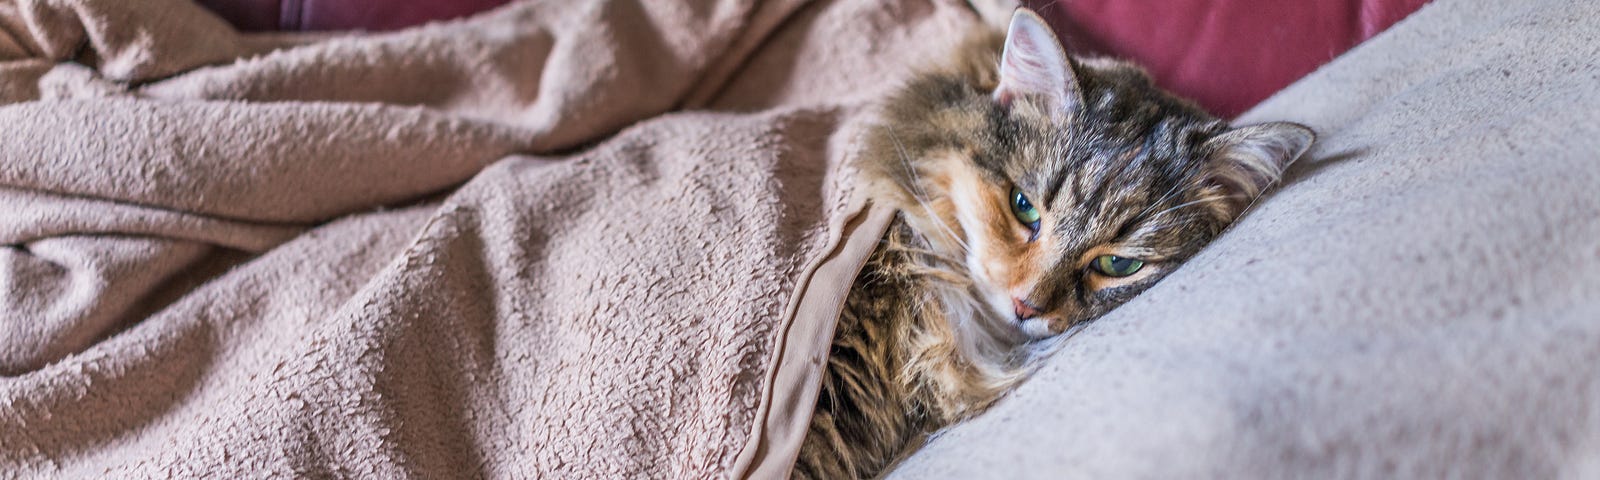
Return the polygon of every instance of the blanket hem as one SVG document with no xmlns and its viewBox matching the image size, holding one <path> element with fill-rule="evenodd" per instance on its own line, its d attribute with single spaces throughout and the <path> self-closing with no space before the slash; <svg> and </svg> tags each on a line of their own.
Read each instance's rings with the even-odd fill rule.
<svg viewBox="0 0 1600 480">
<path fill-rule="evenodd" d="M 788 307 L 774 351 L 774 364 L 767 374 L 762 401 L 758 408 L 751 435 L 730 472 L 729 478 L 783 479 L 788 477 L 810 422 L 811 411 L 821 387 L 820 377 L 827 358 L 835 325 L 851 285 L 893 217 L 895 210 L 858 199 L 829 227 L 834 233 L 822 254 L 806 266 Z"/>
</svg>

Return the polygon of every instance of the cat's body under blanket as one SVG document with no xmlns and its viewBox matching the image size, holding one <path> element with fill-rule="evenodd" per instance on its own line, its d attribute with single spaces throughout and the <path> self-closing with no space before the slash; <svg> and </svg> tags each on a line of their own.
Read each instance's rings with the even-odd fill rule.
<svg viewBox="0 0 1600 480">
<path fill-rule="evenodd" d="M 1030 11 L 1018 10 L 1007 32 L 975 32 L 949 65 L 916 78 L 885 104 L 882 122 L 871 131 L 860 165 L 870 184 L 870 196 L 901 211 L 854 282 L 834 335 L 827 373 L 794 473 L 797 478 L 857 478 L 875 475 L 928 434 L 982 411 L 1023 378 L 1049 339 L 1072 326 L 1098 317 L 1148 288 L 1202 248 L 1279 178 L 1283 168 L 1308 148 L 1315 136 L 1304 126 L 1278 123 L 1236 128 L 1155 87 L 1139 68 L 1109 59 L 1070 59 L 1045 23 Z"/>
</svg>

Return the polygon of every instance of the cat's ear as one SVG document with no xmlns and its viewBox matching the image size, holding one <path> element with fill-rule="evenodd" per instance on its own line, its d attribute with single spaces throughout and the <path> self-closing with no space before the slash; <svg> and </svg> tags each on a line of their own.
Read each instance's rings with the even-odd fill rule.
<svg viewBox="0 0 1600 480">
<path fill-rule="evenodd" d="M 1231 129 L 1205 142 L 1206 150 L 1211 152 L 1206 164 L 1206 180 L 1225 194 L 1227 207 L 1221 212 L 1230 219 L 1238 214 L 1267 188 L 1279 180 L 1286 167 L 1309 149 L 1315 139 L 1315 133 L 1308 127 L 1290 122 L 1274 122 Z"/>
<path fill-rule="evenodd" d="M 1000 63 L 999 82 L 991 97 L 998 103 L 1008 106 L 1021 95 L 1043 100 L 1052 114 L 1070 114 L 1084 105 L 1081 89 L 1069 58 L 1054 32 L 1040 16 L 1028 9 L 1017 9 L 1008 28 Z"/>
</svg>

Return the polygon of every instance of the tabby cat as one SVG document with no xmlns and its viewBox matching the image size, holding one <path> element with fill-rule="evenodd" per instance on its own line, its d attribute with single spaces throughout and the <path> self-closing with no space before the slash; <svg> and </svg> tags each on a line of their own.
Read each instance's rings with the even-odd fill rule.
<svg viewBox="0 0 1600 480">
<path fill-rule="evenodd" d="M 1311 129 L 1286 122 L 1236 128 L 1153 86 L 1141 69 L 1118 61 L 1069 57 L 1049 27 L 1033 12 L 1018 9 L 1007 31 L 977 34 L 946 68 L 919 76 L 886 102 L 883 119 L 870 135 L 861 166 L 874 199 L 900 211 L 854 283 L 838 323 L 822 391 L 793 473 L 795 478 L 858 478 L 875 476 L 928 434 L 983 410 L 1026 375 L 1048 339 L 1081 322 L 1097 318 L 1146 289 L 1196 253 L 1247 208 L 1315 138 Z"/>
</svg>

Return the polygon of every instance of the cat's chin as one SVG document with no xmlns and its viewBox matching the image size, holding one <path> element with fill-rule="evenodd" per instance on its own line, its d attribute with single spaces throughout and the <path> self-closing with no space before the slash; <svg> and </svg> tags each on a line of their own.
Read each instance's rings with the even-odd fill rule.
<svg viewBox="0 0 1600 480">
<path fill-rule="evenodd" d="M 983 312 L 989 323 L 993 324 L 1003 330 L 1014 332 L 1009 335 L 1020 337 L 1025 335 L 1028 339 L 1013 338 L 1012 341 L 1025 340 L 1031 340 L 1033 336 L 1023 326 L 1025 322 L 1017 321 L 1006 296 L 988 291 L 990 289 L 980 287 L 982 303 Z"/>
<path fill-rule="evenodd" d="M 1039 340 L 1055 336 L 1059 333 L 1052 330 L 1048 319 L 1042 318 L 1029 318 L 1019 322 L 1020 330 L 1031 340 Z"/>
</svg>

